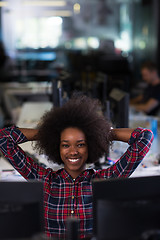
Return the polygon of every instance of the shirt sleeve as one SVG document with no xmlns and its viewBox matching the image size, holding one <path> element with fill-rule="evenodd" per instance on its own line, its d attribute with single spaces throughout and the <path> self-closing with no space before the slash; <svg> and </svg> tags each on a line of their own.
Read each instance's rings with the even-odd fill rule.
<svg viewBox="0 0 160 240">
<path fill-rule="evenodd" d="M 150 148 L 153 140 L 153 134 L 151 130 L 147 129 L 137 128 L 132 132 L 131 137 L 128 143 L 130 145 L 126 151 L 116 163 L 110 167 L 109 168 L 98 171 L 97 170 L 97 174 L 96 174 L 98 178 L 105 178 L 128 177 L 132 174 L 137 167 L 146 155 Z"/>
<path fill-rule="evenodd" d="M 26 155 L 26 154 L 21 148 L 21 147 L 17 145 L 28 141 L 27 139 L 21 131 L 15 126 L 14 126 L 6 128 L 0 129 L 0 150 L 4 156 L 11 164 L 25 179 L 30 180 L 36 179 L 41 180 L 43 180 L 44 176 L 46 178 L 49 173 L 50 169 L 46 169 L 42 167 L 37 163 L 30 157 Z"/>
</svg>

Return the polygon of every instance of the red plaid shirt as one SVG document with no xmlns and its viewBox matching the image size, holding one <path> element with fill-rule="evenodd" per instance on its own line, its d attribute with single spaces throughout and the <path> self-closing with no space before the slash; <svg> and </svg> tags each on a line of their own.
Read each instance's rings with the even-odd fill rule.
<svg viewBox="0 0 160 240">
<path fill-rule="evenodd" d="M 45 231 L 48 237 L 53 237 L 60 238 L 64 236 L 66 230 L 65 221 L 67 217 L 76 216 L 80 221 L 80 238 L 86 237 L 92 234 L 93 227 L 92 204 L 92 180 L 95 178 L 107 178 L 128 177 L 133 172 L 149 150 L 153 139 L 153 135 L 151 131 L 146 129 L 138 128 L 134 130 L 129 141 L 129 146 L 127 150 L 117 162 L 107 169 L 100 170 L 88 169 L 84 170 L 75 180 L 70 176 L 65 169 L 61 169 L 55 172 L 50 168 L 46 169 L 39 165 L 30 158 L 25 153 L 18 145 L 19 144 L 27 141 L 27 139 L 17 127 L 13 126 L 11 127 L 0 130 L 0 149 L 3 154 L 10 162 L 13 166 L 25 179 L 30 180 L 36 179 L 44 182 L 44 207 Z"/>
</svg>

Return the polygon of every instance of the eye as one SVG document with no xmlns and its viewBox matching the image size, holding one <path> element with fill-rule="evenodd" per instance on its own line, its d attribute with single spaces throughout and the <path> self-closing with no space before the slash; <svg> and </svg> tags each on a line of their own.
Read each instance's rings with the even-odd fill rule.
<svg viewBox="0 0 160 240">
<path fill-rule="evenodd" d="M 84 147 L 85 145 L 85 143 L 80 143 L 79 142 L 78 147 Z"/>
<path fill-rule="evenodd" d="M 62 144 L 63 149 L 64 148 L 68 148 L 70 146 L 67 144 Z"/>
</svg>

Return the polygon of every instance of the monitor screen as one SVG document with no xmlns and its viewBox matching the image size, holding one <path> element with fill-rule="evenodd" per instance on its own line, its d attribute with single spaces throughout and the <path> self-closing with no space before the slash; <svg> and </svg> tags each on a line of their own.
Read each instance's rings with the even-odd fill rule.
<svg viewBox="0 0 160 240">
<path fill-rule="evenodd" d="M 117 88 L 113 88 L 110 93 L 109 96 L 110 105 L 111 111 L 111 115 L 110 113 L 111 120 L 114 126 L 118 128 L 126 128 L 128 127 L 129 109 L 129 94 Z"/>
<path fill-rule="evenodd" d="M 44 232 L 44 222 L 43 217 L 44 219 L 43 208 L 43 183 L 33 181 L 35 182 L 0 182 L 0 239 L 19 239 L 30 238 Z"/>
<path fill-rule="evenodd" d="M 160 176 L 152 176 L 150 177 L 126 178 L 121 179 L 101 180 L 95 180 L 93 183 L 93 217 L 94 221 L 93 224 L 94 234 L 98 240 L 124 240 L 137 239 L 145 233 L 152 231 L 152 232 L 156 231 L 160 229 Z"/>
<path fill-rule="evenodd" d="M 44 52 L 40 51 L 42 52 L 38 51 L 40 52 L 36 51 L 35 52 L 31 51 L 18 51 L 17 54 L 17 59 L 22 60 L 27 60 L 25 61 L 29 60 L 42 61 L 52 61 L 56 59 L 56 53 L 52 51 Z"/>
</svg>

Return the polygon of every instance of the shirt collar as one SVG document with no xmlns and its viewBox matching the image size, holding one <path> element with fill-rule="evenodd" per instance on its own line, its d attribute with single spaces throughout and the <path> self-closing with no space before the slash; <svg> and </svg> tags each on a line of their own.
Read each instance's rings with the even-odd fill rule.
<svg viewBox="0 0 160 240">
<path fill-rule="evenodd" d="M 62 168 L 60 169 L 56 172 L 56 173 L 62 177 L 64 179 L 69 181 L 67 182 L 81 182 L 88 179 L 88 177 L 89 177 L 94 174 L 94 170 L 92 169 L 86 169 L 75 179 L 73 179 L 69 173 L 63 168 Z"/>
</svg>

